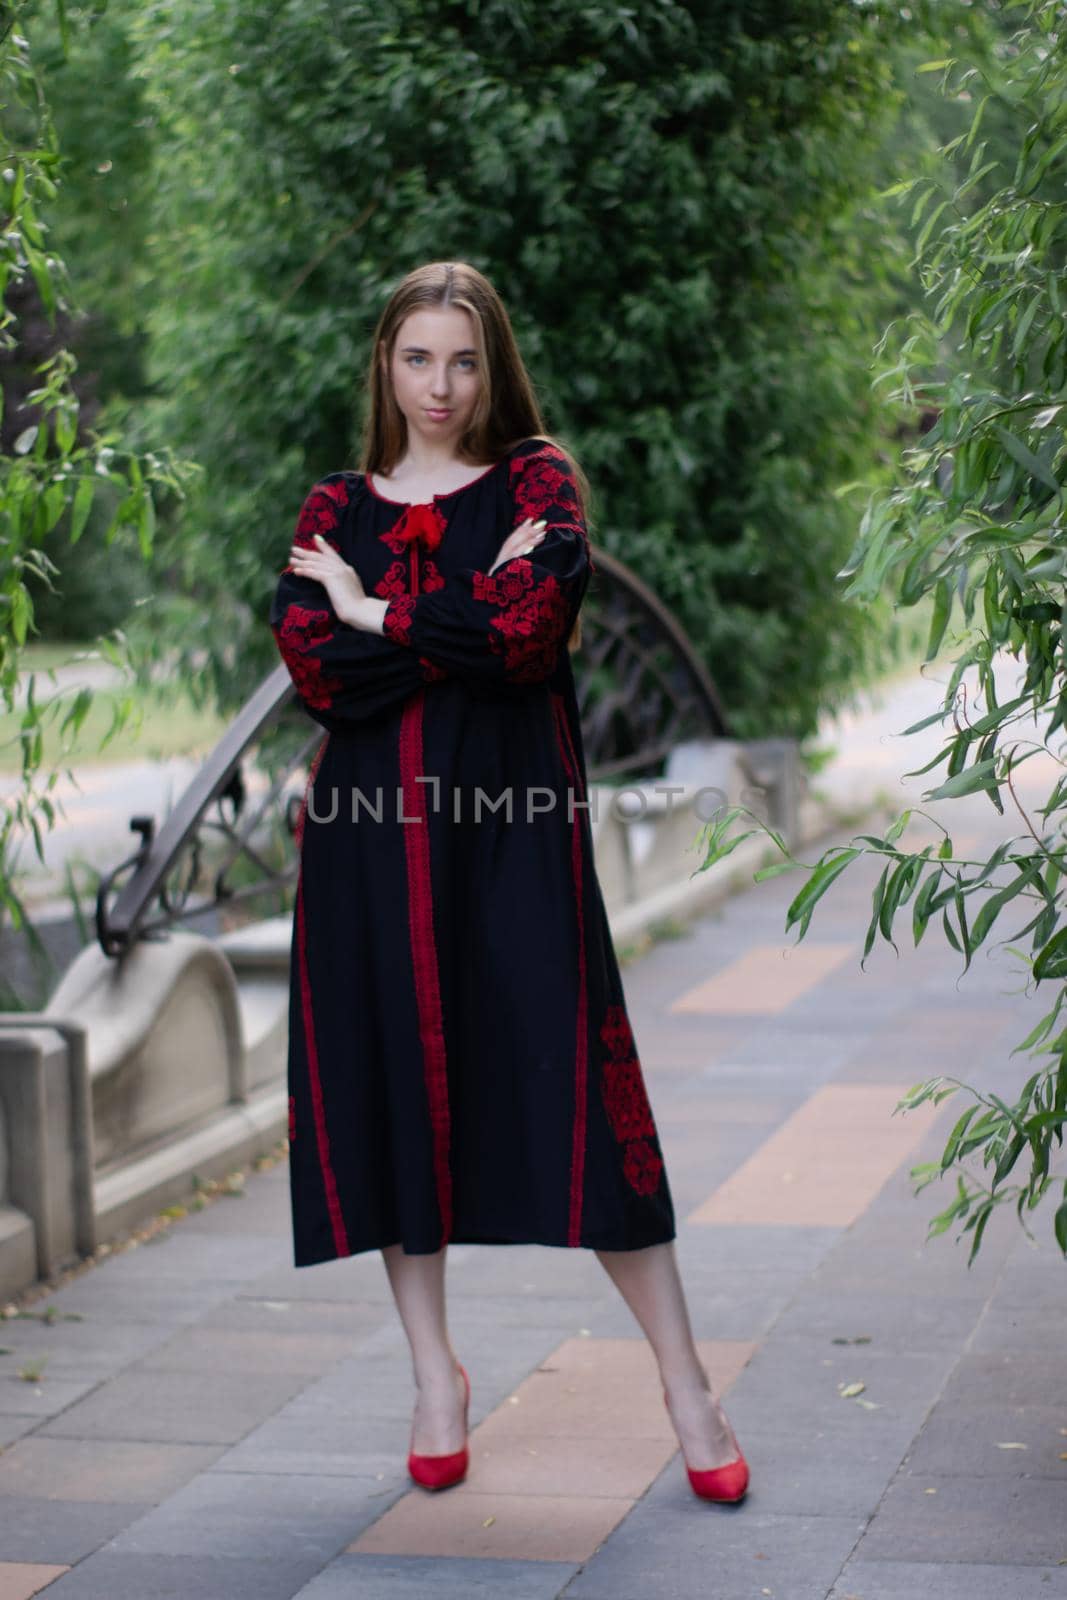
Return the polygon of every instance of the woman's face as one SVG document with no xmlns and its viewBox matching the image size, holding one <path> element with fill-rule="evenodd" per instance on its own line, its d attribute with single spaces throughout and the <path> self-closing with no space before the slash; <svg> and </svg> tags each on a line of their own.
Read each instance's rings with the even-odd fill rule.
<svg viewBox="0 0 1067 1600">
<path fill-rule="evenodd" d="M 418 437 L 431 444 L 457 443 L 468 426 L 481 393 L 482 383 L 471 315 L 459 307 L 425 307 L 409 314 L 399 326 L 391 359 L 391 376 L 397 403 L 407 422 L 410 438 Z"/>
</svg>

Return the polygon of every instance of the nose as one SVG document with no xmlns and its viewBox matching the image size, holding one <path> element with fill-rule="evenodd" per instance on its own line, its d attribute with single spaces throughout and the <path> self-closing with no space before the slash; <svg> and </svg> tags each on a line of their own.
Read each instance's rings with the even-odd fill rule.
<svg viewBox="0 0 1067 1600">
<path fill-rule="evenodd" d="M 447 398 L 449 392 L 447 363 L 436 369 L 431 386 L 431 395 L 435 398 Z"/>
</svg>

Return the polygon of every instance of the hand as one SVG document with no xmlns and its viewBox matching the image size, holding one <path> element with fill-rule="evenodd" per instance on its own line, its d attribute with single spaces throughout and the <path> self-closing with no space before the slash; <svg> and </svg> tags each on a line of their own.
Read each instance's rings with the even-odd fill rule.
<svg viewBox="0 0 1067 1600">
<path fill-rule="evenodd" d="M 530 553 L 545 536 L 546 524 L 544 519 L 535 520 L 528 518 L 513 529 L 502 545 L 492 565 L 488 570 L 490 574 L 503 562 L 516 556 Z"/>
<path fill-rule="evenodd" d="M 316 549 L 295 545 L 290 550 L 290 568 L 296 575 L 309 578 L 322 584 L 326 590 L 337 616 L 344 621 L 368 598 L 359 575 L 321 535 L 315 533 L 313 537 Z"/>
</svg>

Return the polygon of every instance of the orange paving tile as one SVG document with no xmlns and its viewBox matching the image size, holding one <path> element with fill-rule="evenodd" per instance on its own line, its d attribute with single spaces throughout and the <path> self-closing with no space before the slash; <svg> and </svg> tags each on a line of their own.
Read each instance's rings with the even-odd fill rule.
<svg viewBox="0 0 1067 1600">
<path fill-rule="evenodd" d="M 756 945 L 729 965 L 676 998 L 668 1008 L 669 1012 L 689 1012 L 703 1015 L 778 1014 L 853 956 L 858 960 L 860 949 L 852 942 L 804 943 L 796 946 Z"/>
<path fill-rule="evenodd" d="M 673 1456 L 678 1444 L 664 1406 L 655 1358 L 646 1340 L 577 1338 L 566 1339 L 470 1435 L 471 1466 L 466 1482 L 442 1493 L 413 1488 L 347 1548 L 353 1553 L 408 1554 L 482 1558 L 583 1561 L 592 1555 Z M 716 1393 L 724 1395 L 757 1347 L 744 1341 L 698 1341 L 698 1349 Z"/>
<path fill-rule="evenodd" d="M 29 1600 L 46 1588 L 46 1586 L 71 1569 L 67 1566 L 0 1562 L 0 1600 Z"/>
<path fill-rule="evenodd" d="M 689 1214 L 686 1221 L 711 1224 L 778 1224 L 848 1226 L 860 1216 L 889 1177 L 919 1143 L 943 1108 L 929 1104 L 892 1116 L 893 1108 L 912 1084 L 831 1083 L 820 1088 L 781 1125 L 709 1198 Z"/>
</svg>

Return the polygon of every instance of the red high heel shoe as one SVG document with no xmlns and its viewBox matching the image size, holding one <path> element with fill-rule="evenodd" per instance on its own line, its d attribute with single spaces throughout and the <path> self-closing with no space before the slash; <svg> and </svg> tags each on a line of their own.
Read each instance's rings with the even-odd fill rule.
<svg viewBox="0 0 1067 1600">
<path fill-rule="evenodd" d="M 428 1489 L 439 1489 L 449 1487 L 466 1477 L 469 1465 L 469 1451 L 466 1443 L 461 1450 L 449 1454 L 433 1455 L 419 1454 L 410 1449 L 407 1463 L 409 1473 L 416 1482 Z M 464 1409 L 464 1428 L 466 1433 L 468 1426 L 470 1391 L 469 1377 L 464 1367 L 459 1364 L 466 1390 Z M 412 1440 L 414 1436 L 414 1424 L 412 1430 Z"/>
<path fill-rule="evenodd" d="M 749 1480 L 749 1468 L 732 1427 L 728 1422 L 730 1435 L 737 1453 L 736 1459 L 714 1469 L 693 1469 L 685 1464 L 691 1488 L 700 1497 L 712 1501 L 733 1503 L 741 1500 L 747 1491 Z M 664 1401 L 670 1415 L 666 1392 L 664 1389 Z"/>
</svg>

